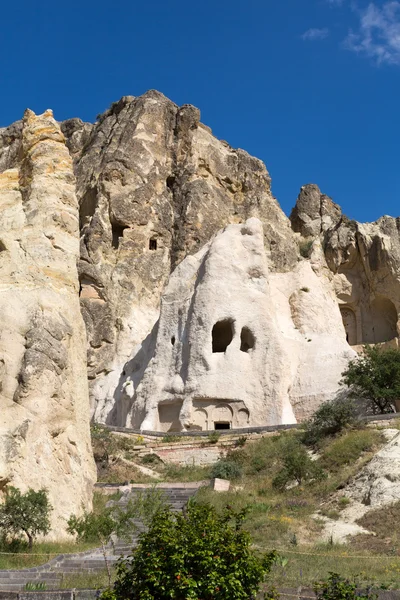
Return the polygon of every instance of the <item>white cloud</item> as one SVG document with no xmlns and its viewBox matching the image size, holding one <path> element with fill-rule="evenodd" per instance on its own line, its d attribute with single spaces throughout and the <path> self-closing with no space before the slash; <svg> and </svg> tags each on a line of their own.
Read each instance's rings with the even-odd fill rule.
<svg viewBox="0 0 400 600">
<path fill-rule="evenodd" d="M 302 34 L 301 38 L 304 40 L 308 41 L 321 40 L 326 38 L 329 34 L 329 30 L 326 28 L 311 28 Z"/>
<path fill-rule="evenodd" d="M 344 43 L 346 48 L 357 53 L 372 58 L 378 65 L 383 63 L 400 65 L 400 1 L 386 1 L 381 7 L 372 2 L 363 10 L 357 10 L 359 17 L 359 27 L 357 31 L 350 31 Z"/>
</svg>

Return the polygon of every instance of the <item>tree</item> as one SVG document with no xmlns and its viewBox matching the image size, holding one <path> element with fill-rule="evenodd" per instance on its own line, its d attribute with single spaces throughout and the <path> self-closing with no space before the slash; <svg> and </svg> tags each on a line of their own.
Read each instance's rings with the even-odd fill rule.
<svg viewBox="0 0 400 600">
<path fill-rule="evenodd" d="M 304 482 L 314 480 L 320 480 L 326 476 L 325 472 L 321 468 L 316 461 L 311 459 L 305 447 L 301 444 L 299 440 L 293 437 L 289 437 L 283 445 L 281 460 L 283 464 L 282 468 L 275 477 L 272 482 L 274 487 L 280 490 L 284 490 L 288 484 L 296 483 L 301 486 Z"/>
<path fill-rule="evenodd" d="M 302 441 L 307 445 L 315 446 L 322 439 L 328 436 L 333 436 L 340 432 L 346 427 L 355 423 L 356 419 L 355 414 L 355 407 L 353 401 L 345 395 L 342 394 L 331 401 L 325 402 L 318 408 L 311 418 L 306 422 Z"/>
<path fill-rule="evenodd" d="M 396 349 L 383 349 L 378 347 L 364 346 L 364 351 L 362 355 L 350 362 L 347 368 L 342 374 L 343 379 L 341 383 L 349 387 L 351 396 L 355 398 L 363 399 L 372 411 L 372 414 L 394 412 L 394 401 L 400 398 L 400 351 Z"/>
<path fill-rule="evenodd" d="M 250 534 L 242 530 L 245 511 L 235 512 L 231 507 L 226 507 L 222 514 L 218 514 L 215 508 L 208 504 L 198 504 L 191 501 L 184 513 L 175 513 L 170 509 L 165 509 L 155 514 L 147 532 L 142 533 L 138 544 L 131 557 L 120 560 L 117 567 L 117 575 L 113 590 L 109 590 L 103 595 L 104 600 L 144 600 L 154 598 L 161 600 L 173 599 L 178 600 L 202 599 L 207 600 L 243 600 L 255 597 L 260 585 L 277 557 L 275 552 L 259 556 L 252 548 Z"/>
<path fill-rule="evenodd" d="M 71 515 L 67 523 L 69 533 L 77 535 L 78 539 L 89 542 L 98 541 L 101 546 L 110 585 L 111 583 L 111 573 L 107 558 L 107 545 L 112 542 L 113 535 L 129 541 L 138 527 L 135 521 L 139 520 L 145 525 L 149 524 L 154 514 L 165 506 L 165 498 L 163 493 L 155 488 L 152 488 L 139 493 L 124 506 L 113 503 L 102 507 L 98 512 L 86 512 L 81 516 Z"/>
<path fill-rule="evenodd" d="M 50 522 L 49 517 L 52 507 L 49 502 L 46 488 L 35 491 L 31 488 L 24 494 L 17 488 L 11 486 L 6 489 L 4 504 L 0 506 L 0 527 L 7 536 L 9 534 L 17 536 L 22 532 L 27 536 L 28 540 L 29 549 L 32 549 L 34 539 L 39 534 L 47 534 L 50 530 Z"/>
</svg>

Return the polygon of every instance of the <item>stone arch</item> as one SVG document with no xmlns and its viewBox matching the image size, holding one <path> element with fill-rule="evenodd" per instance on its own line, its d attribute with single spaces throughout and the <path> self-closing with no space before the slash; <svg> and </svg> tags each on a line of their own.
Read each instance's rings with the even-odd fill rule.
<svg viewBox="0 0 400 600">
<path fill-rule="evenodd" d="M 190 429 L 193 430 L 207 430 L 208 428 L 208 414 L 205 408 L 197 408 L 194 410 L 192 424 Z"/>
<path fill-rule="evenodd" d="M 215 427 L 215 423 L 229 423 L 230 427 L 232 427 L 233 417 L 233 410 L 228 404 L 222 403 L 216 406 L 213 410 L 212 415 L 212 420 Z"/>
<path fill-rule="evenodd" d="M 241 333 L 241 343 L 240 350 L 247 353 L 253 349 L 255 344 L 255 339 L 254 335 L 251 330 L 247 327 L 246 326 L 242 328 Z"/>
<path fill-rule="evenodd" d="M 355 312 L 349 307 L 345 306 L 339 308 L 340 310 L 346 335 L 346 339 L 349 345 L 356 345 L 358 340 L 357 339 L 357 320 Z"/>
<path fill-rule="evenodd" d="M 242 408 L 243 409 L 239 409 L 237 417 L 238 425 L 239 428 L 243 428 L 248 426 L 250 417 L 248 409 Z"/>
<path fill-rule="evenodd" d="M 377 343 L 385 342 L 391 340 L 397 336 L 397 327 L 398 313 L 392 301 L 385 297 L 381 296 L 376 296 L 374 300 L 371 303 L 371 313 L 373 325 L 374 337 L 374 342 Z"/>
<path fill-rule="evenodd" d="M 225 319 L 220 321 L 219 321 L 213 326 L 212 333 L 212 353 L 224 353 L 232 341 L 234 333 L 233 322 L 231 319 Z"/>
</svg>

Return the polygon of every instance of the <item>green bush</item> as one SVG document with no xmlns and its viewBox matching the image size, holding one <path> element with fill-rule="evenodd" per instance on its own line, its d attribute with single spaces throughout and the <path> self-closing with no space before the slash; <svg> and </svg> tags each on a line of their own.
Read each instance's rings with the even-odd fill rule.
<svg viewBox="0 0 400 600">
<path fill-rule="evenodd" d="M 208 441 L 209 443 L 213 444 L 217 444 L 220 438 L 221 434 L 216 431 L 214 431 L 207 435 Z"/>
<path fill-rule="evenodd" d="M 242 474 L 242 470 L 240 465 L 236 462 L 228 460 L 220 460 L 213 465 L 211 472 L 211 477 L 214 478 L 228 479 L 229 480 L 238 479 Z"/>
<path fill-rule="evenodd" d="M 316 462 L 311 459 L 303 445 L 295 438 L 288 438 L 284 447 L 281 459 L 283 466 L 273 480 L 273 486 L 280 490 L 284 490 L 287 485 L 295 483 L 301 485 L 305 482 L 312 480 L 319 480 L 326 476 L 324 472 Z"/>
<path fill-rule="evenodd" d="M 356 419 L 355 414 L 355 408 L 352 400 L 346 397 L 338 397 L 332 401 L 323 403 L 314 414 L 310 420 L 305 425 L 305 430 L 303 436 L 303 442 L 308 445 L 315 445 L 325 437 L 337 434 L 346 427 L 354 423 Z"/>
<path fill-rule="evenodd" d="M 368 589 L 364 591 L 358 591 L 356 582 L 352 582 L 336 573 L 331 572 L 327 580 L 321 582 L 317 582 L 313 585 L 317 600 L 374 600 L 378 597 Z"/>
<path fill-rule="evenodd" d="M 113 590 L 109 590 L 102 596 L 102 600 L 164 600 L 177 599 L 194 600 L 200 598 L 204 600 L 247 600 L 255 596 L 277 556 L 275 552 L 259 555 L 253 550 L 250 535 L 242 529 L 242 523 L 245 515 L 244 511 L 236 512 L 229 508 L 225 509 L 222 515 L 218 515 L 214 507 L 208 504 L 189 503 L 186 513 L 175 513 L 170 510 L 164 510 L 155 515 L 148 531 L 140 535 L 138 546 L 133 551 L 132 556 L 119 561 Z"/>
</svg>

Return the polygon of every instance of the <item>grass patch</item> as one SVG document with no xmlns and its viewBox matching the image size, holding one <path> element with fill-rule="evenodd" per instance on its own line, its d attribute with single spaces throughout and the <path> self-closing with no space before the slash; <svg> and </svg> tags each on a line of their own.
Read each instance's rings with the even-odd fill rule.
<svg viewBox="0 0 400 600">
<path fill-rule="evenodd" d="M 19 551 L 15 552 L 16 547 L 11 544 L 4 543 L 0 545 L 0 552 L 12 553 L 10 554 L 0 554 L 0 569 L 24 569 L 44 564 L 59 554 L 76 553 L 91 549 L 97 544 L 89 543 L 77 543 L 73 541 L 65 541 L 63 542 L 44 542 L 35 544 L 30 553 L 23 543 L 19 547 Z"/>
<path fill-rule="evenodd" d="M 107 572 L 105 568 L 104 571 L 100 571 L 96 573 L 81 573 L 83 574 L 76 573 L 63 576 L 60 588 L 63 589 L 103 589 L 109 586 Z M 115 570 L 111 568 L 112 576 L 112 580 L 114 580 Z"/>
<path fill-rule="evenodd" d="M 321 450 L 321 462 L 323 467 L 327 469 L 336 471 L 342 467 L 354 463 L 366 452 L 376 452 L 385 441 L 382 433 L 373 429 L 363 429 L 350 431 L 328 443 Z"/>
<path fill-rule="evenodd" d="M 370 511 L 356 522 L 375 535 L 361 534 L 352 538 L 351 543 L 352 547 L 362 550 L 367 550 L 371 552 L 379 554 L 396 555 L 400 555 L 400 501 L 391 505 Z"/>
</svg>

